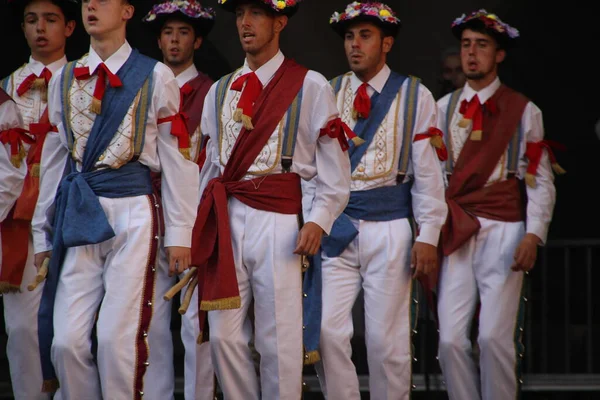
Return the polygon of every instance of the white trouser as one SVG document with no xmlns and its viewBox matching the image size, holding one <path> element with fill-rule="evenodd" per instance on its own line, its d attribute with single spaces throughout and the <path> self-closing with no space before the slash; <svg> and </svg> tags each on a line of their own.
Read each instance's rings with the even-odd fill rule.
<svg viewBox="0 0 600 400">
<path fill-rule="evenodd" d="M 370 398 L 380 400 L 400 400 L 409 398 L 411 390 L 411 369 L 412 365 L 411 344 L 411 305 L 415 305 L 412 301 L 412 284 L 410 264 L 410 254 L 412 243 L 412 231 L 407 218 L 384 222 L 352 221 L 359 231 L 358 236 L 339 257 L 329 258 L 323 254 L 322 275 L 323 310 L 320 346 L 322 361 L 316 365 L 323 392 L 328 400 L 357 400 L 361 398 L 356 370 L 351 359 L 351 339 L 353 335 L 352 309 L 362 286 L 364 292 L 365 329 L 369 375 Z"/>
<path fill-rule="evenodd" d="M 154 291 L 156 254 L 158 250 L 158 235 L 155 208 L 150 195 L 114 199 L 99 197 L 100 203 L 116 236 L 99 244 L 74 247 L 67 250 L 57 289 L 54 311 L 54 339 L 52 345 L 52 361 L 58 376 L 60 387 L 54 399 L 67 400 L 105 400 L 140 399 L 140 392 L 144 391 L 143 385 L 149 348 L 147 337 L 153 311 L 152 295 Z M 93 356 L 91 349 L 91 333 L 95 323 L 97 327 L 97 361 Z"/>
<path fill-rule="evenodd" d="M 210 340 L 213 363 L 225 400 L 297 400 L 301 398 L 303 361 L 302 322 L 302 290 L 300 257 L 294 254 L 298 232 L 298 224 L 296 215 L 287 215 L 257 210 L 247 206 L 234 198 L 230 198 L 229 205 L 233 251 L 242 307 L 236 310 L 209 311 Z M 254 298 L 255 336 L 255 345 L 260 357 L 260 387 L 256 374 L 251 351 L 248 345 L 252 338 L 252 325 L 248 315 L 249 306 Z"/>
<path fill-rule="evenodd" d="M 9 363 L 13 395 L 16 400 L 42 400 L 50 399 L 50 395 L 41 392 L 43 380 L 39 352 L 37 323 L 37 317 L 43 286 L 43 282 L 33 292 L 27 291 L 27 285 L 33 281 L 37 271 L 34 262 L 34 252 L 31 236 L 29 241 L 27 258 L 22 281 L 20 293 L 9 293 L 3 295 L 5 326 L 8 338 L 6 351 Z"/>
<path fill-rule="evenodd" d="M 168 276 L 169 265 L 164 247 L 161 242 L 156 267 L 156 281 L 154 294 L 152 323 L 148 332 L 148 342 L 151 350 L 149 358 L 149 364 L 145 377 L 145 392 L 144 399 L 159 400 L 170 400 L 174 398 L 174 373 L 173 340 L 171 329 L 171 314 L 173 303 L 163 299 L 164 294 L 175 284 L 176 278 Z"/>
<path fill-rule="evenodd" d="M 144 399 L 168 400 L 174 397 L 174 374 L 173 341 L 171 329 L 171 314 L 173 303 L 163 299 L 164 294 L 176 283 L 176 276 L 168 277 L 169 264 L 165 249 L 161 245 L 157 267 L 156 283 L 154 297 L 154 312 L 148 338 L 149 345 L 153 350 L 150 354 L 150 362 L 145 378 L 145 392 Z M 185 348 L 184 365 L 184 395 L 186 400 L 214 400 L 215 383 L 214 372 L 211 359 L 209 343 L 198 344 L 199 328 L 197 290 L 195 290 L 187 312 L 182 316 L 181 331 L 181 339 Z M 181 292 L 180 300 L 183 300 L 187 286 Z M 181 280 L 188 271 L 178 276 Z"/>
<path fill-rule="evenodd" d="M 439 285 L 438 309 L 440 326 L 439 359 L 451 400 L 503 400 L 516 399 L 519 388 L 517 373 L 520 366 L 520 341 L 521 324 L 517 320 L 523 316 L 519 311 L 522 299 L 523 273 L 511 271 L 516 249 L 524 235 L 524 226 L 522 222 L 510 223 L 480 218 L 481 230 L 466 243 L 443 261 Z M 481 303 L 479 317 L 480 377 L 475 362 L 472 357 L 472 346 L 468 336 L 479 299 Z"/>
</svg>

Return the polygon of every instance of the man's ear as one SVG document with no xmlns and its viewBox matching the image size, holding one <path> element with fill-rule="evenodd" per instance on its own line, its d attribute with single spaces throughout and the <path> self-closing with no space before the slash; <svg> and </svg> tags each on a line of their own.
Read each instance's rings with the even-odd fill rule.
<svg viewBox="0 0 600 400">
<path fill-rule="evenodd" d="M 383 39 L 382 44 L 382 48 L 384 53 L 388 54 L 391 50 L 395 41 L 394 37 L 392 36 L 385 36 Z"/>
<path fill-rule="evenodd" d="M 278 15 L 275 17 L 275 21 L 274 28 L 276 33 L 281 33 L 287 25 L 288 21 L 288 17 L 285 15 Z"/>
<path fill-rule="evenodd" d="M 201 36 L 197 36 L 195 39 L 194 44 L 194 50 L 198 50 L 201 46 L 203 42 L 203 38 Z"/>
</svg>

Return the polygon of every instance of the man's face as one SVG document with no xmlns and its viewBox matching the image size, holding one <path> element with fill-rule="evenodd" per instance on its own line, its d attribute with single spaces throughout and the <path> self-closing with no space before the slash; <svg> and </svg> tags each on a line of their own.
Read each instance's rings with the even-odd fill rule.
<svg viewBox="0 0 600 400">
<path fill-rule="evenodd" d="M 442 70 L 442 78 L 443 80 L 451 83 L 452 87 L 456 89 L 464 86 L 466 79 L 465 75 L 462 69 L 460 55 L 458 54 L 450 54 L 443 59 Z"/>
<path fill-rule="evenodd" d="M 383 37 L 382 31 L 376 25 L 366 22 L 351 25 L 346 31 L 344 39 L 344 46 L 350 69 L 358 75 L 370 75 L 385 63 L 387 53 L 390 51 L 394 41 L 393 37 Z"/>
<path fill-rule="evenodd" d="M 177 66 L 186 64 L 193 59 L 194 51 L 200 47 L 202 40 L 200 37 L 195 37 L 195 32 L 193 27 L 188 23 L 175 19 L 169 19 L 162 27 L 158 41 L 158 45 L 162 52 L 165 63 L 170 66 Z"/>
<path fill-rule="evenodd" d="M 24 17 L 22 28 L 29 47 L 34 58 L 41 57 L 47 57 L 55 53 L 64 52 L 66 40 L 73 32 L 74 28 L 74 21 L 66 22 L 62 9 L 49 0 L 34 0 L 27 5 L 24 10 Z"/>
<path fill-rule="evenodd" d="M 496 41 L 489 35 L 468 29 L 465 29 L 462 34 L 461 41 L 461 62 L 463 70 L 467 78 L 471 80 L 483 80 L 489 76 L 497 74 L 497 65 L 504 60 L 505 55 L 505 51 L 497 48 Z"/>
<path fill-rule="evenodd" d="M 110 33 L 124 29 L 128 20 L 133 17 L 134 7 L 124 0 L 82 0 L 82 17 L 84 26 L 87 33 L 94 38 L 102 38 L 110 35 Z"/>
<path fill-rule="evenodd" d="M 241 44 L 244 52 L 253 55 L 259 54 L 272 43 L 276 36 L 278 23 L 280 18 L 285 18 L 287 17 L 274 16 L 262 7 L 253 3 L 242 3 L 236 9 L 236 24 Z"/>
</svg>

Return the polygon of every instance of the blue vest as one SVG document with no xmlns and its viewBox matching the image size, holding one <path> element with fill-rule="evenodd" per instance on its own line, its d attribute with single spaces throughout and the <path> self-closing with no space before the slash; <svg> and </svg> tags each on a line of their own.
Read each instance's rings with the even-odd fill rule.
<svg viewBox="0 0 600 400">
<path fill-rule="evenodd" d="M 94 166 L 101 154 L 105 152 L 139 91 L 151 92 L 152 74 L 156 61 L 141 54 L 135 49 L 117 74 L 123 83 L 123 87 L 117 88 L 107 87 L 103 100 L 102 113 L 96 117 L 83 156 L 81 173 L 77 171 L 75 160 L 70 157 L 66 171 L 70 172 L 61 181 L 55 200 L 55 213 L 53 223 L 53 249 L 38 315 L 38 330 L 40 351 L 44 381 L 51 381 L 57 378 L 51 362 L 50 353 L 54 333 L 53 328 L 53 314 L 56 291 L 67 248 L 72 247 L 100 243 L 114 237 L 115 233 L 109 223 L 97 197 L 120 198 L 152 194 L 152 185 L 149 169 L 137 161 L 130 162 L 118 169 L 110 169 L 94 170 Z M 74 78 L 75 61 L 67 64 L 61 78 L 62 96 L 62 117 L 69 147 L 72 147 L 74 140 L 69 118 L 70 102 L 69 92 Z M 135 116 L 146 127 L 147 111 L 151 96 L 142 97 L 140 107 L 146 111 Z M 136 155 L 141 152 L 145 130 L 135 131 Z"/>
</svg>

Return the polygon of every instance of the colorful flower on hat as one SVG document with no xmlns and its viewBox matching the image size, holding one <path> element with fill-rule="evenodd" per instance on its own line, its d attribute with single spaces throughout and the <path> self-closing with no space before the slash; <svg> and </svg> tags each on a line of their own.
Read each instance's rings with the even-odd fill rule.
<svg viewBox="0 0 600 400">
<path fill-rule="evenodd" d="M 355 1 L 350 3 L 342 13 L 334 12 L 330 19 L 330 24 L 340 23 L 339 22 L 351 20 L 362 15 L 370 16 L 379 18 L 383 22 L 393 24 L 399 24 L 400 20 L 389 6 L 383 3 L 377 2 L 361 2 Z"/>
<path fill-rule="evenodd" d="M 496 15 L 488 12 L 484 9 L 480 9 L 480 10 L 473 12 L 468 16 L 464 14 L 454 20 L 452 24 L 452 28 L 468 22 L 475 19 L 478 19 L 483 22 L 488 29 L 491 29 L 501 34 L 505 34 L 513 39 L 519 37 L 519 31 L 515 28 L 504 22 Z"/>
<path fill-rule="evenodd" d="M 191 18 L 195 19 L 200 18 L 212 20 L 215 19 L 215 13 L 213 9 L 209 7 L 202 7 L 200 3 L 194 0 L 173 0 L 154 5 L 148 14 L 144 17 L 143 21 L 148 22 L 152 22 L 161 14 L 171 14 L 178 11 Z"/>
<path fill-rule="evenodd" d="M 279 12 L 283 11 L 288 8 L 296 7 L 302 0 L 260 0 L 265 4 L 270 7 L 274 10 Z M 218 0 L 218 4 L 224 5 L 228 0 Z"/>
</svg>

